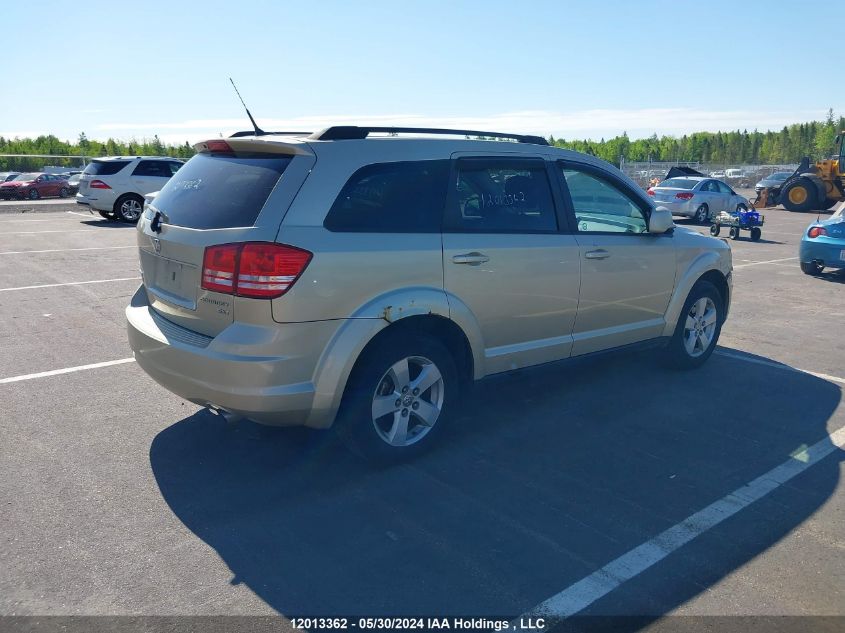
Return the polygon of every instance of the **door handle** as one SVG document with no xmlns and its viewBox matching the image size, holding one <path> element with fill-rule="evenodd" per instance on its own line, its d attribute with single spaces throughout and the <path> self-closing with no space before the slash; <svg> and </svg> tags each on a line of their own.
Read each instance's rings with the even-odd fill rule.
<svg viewBox="0 0 845 633">
<path fill-rule="evenodd" d="M 475 252 L 465 254 L 452 256 L 452 262 L 456 264 L 462 264 L 477 265 L 488 262 L 490 258 L 482 253 Z"/>
<path fill-rule="evenodd" d="M 599 249 L 595 250 L 585 252 L 585 259 L 599 259 L 597 260 L 605 259 L 610 257 L 610 253 L 603 249 Z"/>
</svg>

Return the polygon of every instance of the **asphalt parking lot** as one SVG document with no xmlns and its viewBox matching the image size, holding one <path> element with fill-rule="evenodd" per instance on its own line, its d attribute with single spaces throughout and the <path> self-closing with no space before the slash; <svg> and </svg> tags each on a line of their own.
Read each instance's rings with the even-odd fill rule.
<svg viewBox="0 0 845 633">
<path fill-rule="evenodd" d="M 412 464 L 375 468 L 325 443 L 322 434 L 225 422 L 157 386 L 133 363 L 126 341 L 123 309 L 139 284 L 134 228 L 56 206 L 38 213 L 0 213 L 0 615 L 98 614 L 465 615 L 513 618 L 522 614 L 570 615 L 845 615 L 845 493 L 840 483 L 845 435 L 845 337 L 845 274 L 802 275 L 796 257 L 801 231 L 816 216 L 769 209 L 761 242 L 733 241 L 735 299 L 716 354 L 702 370 L 684 374 L 666 370 L 644 353 L 500 376 L 482 383 L 468 399 L 447 443 Z"/>
</svg>

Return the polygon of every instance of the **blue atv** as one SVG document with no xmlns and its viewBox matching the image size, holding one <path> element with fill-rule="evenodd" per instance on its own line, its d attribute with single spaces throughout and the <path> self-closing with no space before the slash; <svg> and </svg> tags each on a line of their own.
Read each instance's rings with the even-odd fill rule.
<svg viewBox="0 0 845 633">
<path fill-rule="evenodd" d="M 713 223 L 710 228 L 710 234 L 713 236 L 718 236 L 721 230 L 721 226 L 726 226 L 730 227 L 729 235 L 731 239 L 739 239 L 741 229 L 750 231 L 750 237 L 752 241 L 758 241 L 761 237 L 762 232 L 760 227 L 764 224 L 765 217 L 761 215 L 754 209 L 748 209 L 740 206 L 737 210 L 729 212 L 722 212 L 715 218 Z"/>
</svg>

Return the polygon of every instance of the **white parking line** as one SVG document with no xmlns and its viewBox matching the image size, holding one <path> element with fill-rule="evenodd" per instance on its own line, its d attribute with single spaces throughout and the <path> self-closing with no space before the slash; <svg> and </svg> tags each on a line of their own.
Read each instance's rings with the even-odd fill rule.
<svg viewBox="0 0 845 633">
<path fill-rule="evenodd" d="M 566 618 L 581 611 L 629 580 L 645 571 L 700 535 L 736 514 L 751 504 L 767 495 L 845 445 L 845 426 L 807 448 L 795 453 L 783 463 L 640 545 L 531 609 L 513 622 L 517 622 L 522 618 Z"/>
<path fill-rule="evenodd" d="M 66 213 L 80 216 L 88 218 L 97 218 L 91 213 L 84 213 L 73 211 L 66 211 Z"/>
<path fill-rule="evenodd" d="M 107 250 L 136 248 L 138 247 L 134 245 L 128 246 L 95 247 L 80 248 L 58 249 L 37 250 L 21 251 L 12 251 L 0 252 L 0 255 L 30 254 L 80 251 Z"/>
<path fill-rule="evenodd" d="M 787 258 L 777 259 L 772 260 L 753 262 L 742 264 L 734 265 L 733 268 L 736 269 L 751 266 L 761 265 L 766 264 L 771 264 L 779 262 L 791 261 L 799 259 L 797 257 L 791 257 Z"/>
<path fill-rule="evenodd" d="M 135 361 L 134 357 L 121 359 L 61 369 L 16 376 L 0 379 L 0 384 L 4 384 L 45 377 L 104 367 L 127 363 Z"/>
<path fill-rule="evenodd" d="M 98 230 L 95 228 L 88 228 L 84 229 L 77 229 L 55 230 L 40 231 L 10 232 L 4 232 L 0 233 L 0 237 L 7 235 L 24 235 L 37 234 L 60 233 L 83 232 L 95 232 Z"/>
<path fill-rule="evenodd" d="M 131 277 L 127 278 L 120 278 L 74 282 L 51 284 L 34 285 L 21 287 L 7 288 L 0 288 L 0 292 L 16 291 L 23 290 L 68 286 L 103 283 L 133 280 L 140 280 L 140 277 Z"/>
<path fill-rule="evenodd" d="M 718 350 L 713 353 L 718 355 L 747 362 L 771 367 L 783 370 L 800 373 L 808 374 L 827 381 L 836 382 L 845 385 L 845 378 L 842 378 L 821 373 L 814 372 L 793 367 L 773 361 L 755 358 L 722 350 Z"/>
</svg>

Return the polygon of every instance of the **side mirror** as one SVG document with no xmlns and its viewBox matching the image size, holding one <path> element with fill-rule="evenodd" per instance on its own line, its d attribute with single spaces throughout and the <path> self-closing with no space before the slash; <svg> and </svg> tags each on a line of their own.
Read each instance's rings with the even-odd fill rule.
<svg viewBox="0 0 845 633">
<path fill-rule="evenodd" d="M 664 234 L 670 230 L 675 226 L 671 212 L 666 207 L 657 207 L 652 212 L 649 221 L 648 232 L 652 234 Z"/>
</svg>

